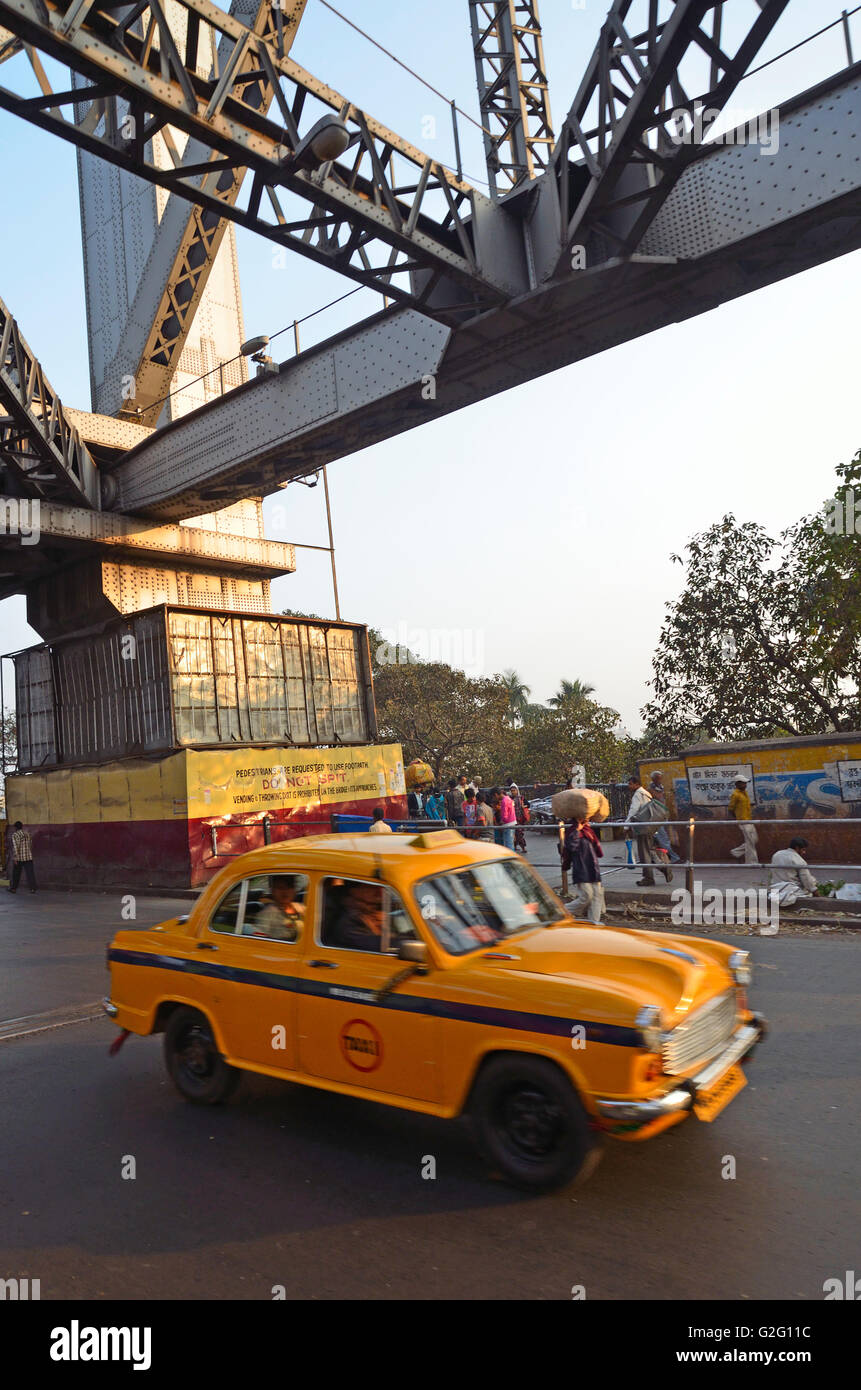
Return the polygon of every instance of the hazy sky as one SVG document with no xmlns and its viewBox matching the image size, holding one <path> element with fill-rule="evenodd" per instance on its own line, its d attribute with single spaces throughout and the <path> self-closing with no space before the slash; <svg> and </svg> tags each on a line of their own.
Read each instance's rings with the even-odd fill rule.
<svg viewBox="0 0 861 1390">
<path fill-rule="evenodd" d="M 514 666 L 540 701 L 552 695 L 561 677 L 587 679 L 632 729 L 637 728 L 665 602 L 678 593 L 682 572 L 669 555 L 728 510 L 776 531 L 821 503 L 832 489 L 833 469 L 861 446 L 858 345 L 860 252 L 578 364 L 330 465 L 330 475 L 342 616 L 388 629 L 412 645 L 433 642 L 454 661 L 488 673 Z M 65 403 L 87 409 L 89 384 L 75 157 L 72 147 L 0 111 L 3 187 L 19 191 L 0 217 L 0 291 Z M 418 145 L 452 163 L 450 119 L 445 105 L 315 1 L 311 0 L 293 54 L 306 67 Z M 468 112 L 478 115 L 466 0 L 405 4 L 396 0 L 338 0 L 338 7 Z M 271 334 L 350 288 L 350 283 L 298 257 L 275 269 L 271 242 L 238 232 L 246 332 Z M 568 109 L 606 11 L 606 0 L 544 0 L 541 11 L 556 126 Z M 846 61 L 840 29 L 744 82 L 732 105 L 735 119 L 743 119 L 822 79 Z M 274 584 L 274 606 L 334 614 L 328 556 L 299 551 L 299 572 Z M 841 7 L 822 0 L 792 0 L 759 60 L 780 52 L 839 15 Z M 323 544 L 326 538 L 322 488 L 288 490 L 288 524 L 275 538 Z M 319 340 L 381 305 L 366 291 L 318 318 L 305 341 Z M 0 603 L 3 651 L 39 640 L 25 622 L 23 597 Z M 477 183 L 485 167 L 477 130 L 461 122 L 465 174 Z M 754 0 L 731 0 L 731 17 L 751 15 Z M 861 14 L 852 21 L 856 54 L 861 52 Z M 436 117 L 436 140 L 424 138 L 427 115 Z"/>
</svg>

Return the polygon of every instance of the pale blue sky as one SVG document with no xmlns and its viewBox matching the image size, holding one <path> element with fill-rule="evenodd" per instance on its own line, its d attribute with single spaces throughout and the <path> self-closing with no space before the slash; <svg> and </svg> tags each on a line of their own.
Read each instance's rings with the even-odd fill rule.
<svg viewBox="0 0 861 1390">
<path fill-rule="evenodd" d="M 631 728 L 637 727 L 665 601 L 678 593 L 681 571 L 668 560 L 690 536 L 729 510 L 777 530 L 820 503 L 830 490 L 834 467 L 860 447 L 858 334 L 860 257 L 857 253 L 539 380 L 333 464 L 329 469 L 343 615 L 402 633 L 443 632 L 451 650 L 490 673 L 513 665 L 543 701 L 563 677 L 587 679 Z M 0 219 L 0 291 L 66 404 L 89 407 L 89 384 L 74 148 L 0 111 L 0 143 L 4 188 L 17 190 Z M 425 116 L 437 117 L 436 154 L 452 160 L 447 106 L 322 7 L 310 0 L 293 56 L 418 146 L 432 147 L 422 133 Z M 337 0 L 340 8 L 471 114 L 478 115 L 466 0 L 407 5 L 393 0 Z M 350 283 L 298 257 L 276 270 L 272 245 L 240 230 L 238 240 L 246 331 L 272 333 L 350 288 Z M 606 0 L 544 0 L 542 12 L 553 114 L 557 125 L 567 110 L 606 11 Z M 732 107 L 739 119 L 764 109 L 826 76 L 845 61 L 838 28 L 742 85 Z M 328 557 L 300 551 L 298 573 L 275 584 L 275 606 L 333 613 Z M 828 0 L 792 0 L 759 60 L 774 55 L 840 14 Z M 324 543 L 323 489 L 289 489 L 290 522 L 279 538 Z M 3 651 L 39 640 L 25 622 L 23 598 L 0 604 Z M 380 304 L 366 292 L 316 320 L 314 337 L 324 337 Z M 485 171 L 478 131 L 461 122 L 465 171 L 475 179 Z M 730 11 L 750 15 L 754 0 L 733 0 Z M 853 21 L 856 54 L 861 53 L 860 14 Z"/>
</svg>

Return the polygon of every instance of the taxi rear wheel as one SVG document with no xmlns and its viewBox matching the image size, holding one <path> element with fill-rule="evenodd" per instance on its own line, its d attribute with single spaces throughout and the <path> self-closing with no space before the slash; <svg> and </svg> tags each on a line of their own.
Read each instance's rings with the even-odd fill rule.
<svg viewBox="0 0 861 1390">
<path fill-rule="evenodd" d="M 509 1182 L 525 1188 L 544 1190 L 586 1179 L 594 1170 L 603 1152 L 591 1128 L 587 1114 L 567 1077 L 552 1062 L 536 1057 L 511 1055 L 490 1060 L 480 1074 L 473 1093 L 471 1113 L 480 1147 L 491 1164 L 498 1168 Z"/>
<path fill-rule="evenodd" d="M 225 1101 L 233 1092 L 240 1078 L 240 1072 L 225 1062 L 218 1051 L 211 1026 L 205 1016 L 193 1009 L 184 1007 L 176 1010 L 171 1016 L 165 1032 L 164 1049 L 167 1070 L 176 1088 L 184 1098 L 194 1103 L 212 1105 Z"/>
</svg>

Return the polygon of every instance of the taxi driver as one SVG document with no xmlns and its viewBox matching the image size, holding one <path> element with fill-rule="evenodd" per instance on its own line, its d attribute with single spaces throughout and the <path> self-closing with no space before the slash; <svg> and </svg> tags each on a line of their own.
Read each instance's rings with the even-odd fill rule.
<svg viewBox="0 0 861 1390">
<path fill-rule="evenodd" d="M 379 885 L 352 881 L 344 898 L 340 913 L 333 927 L 333 945 L 342 948 L 367 951 L 381 951 L 384 914 L 383 888 Z"/>
</svg>

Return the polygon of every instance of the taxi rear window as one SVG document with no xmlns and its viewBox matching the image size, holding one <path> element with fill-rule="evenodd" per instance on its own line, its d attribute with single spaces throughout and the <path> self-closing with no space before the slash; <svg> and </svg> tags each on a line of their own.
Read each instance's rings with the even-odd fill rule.
<svg viewBox="0 0 861 1390">
<path fill-rule="evenodd" d="M 531 869 L 518 860 L 504 859 L 476 865 L 427 878 L 415 886 L 414 893 L 421 914 L 439 943 L 450 954 L 458 955 L 502 941 L 515 933 L 558 921 L 562 915 L 559 903 Z"/>
</svg>

